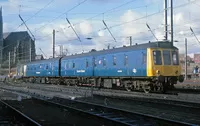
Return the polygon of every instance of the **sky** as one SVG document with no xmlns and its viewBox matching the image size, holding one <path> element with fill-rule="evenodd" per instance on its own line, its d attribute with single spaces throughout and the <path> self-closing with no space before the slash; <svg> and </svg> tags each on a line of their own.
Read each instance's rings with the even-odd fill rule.
<svg viewBox="0 0 200 126">
<path fill-rule="evenodd" d="M 78 53 L 87 52 L 93 49 L 100 50 L 105 49 L 109 45 L 116 48 L 124 45 L 128 46 L 130 41 L 129 37 L 132 36 L 133 44 L 138 43 L 145 43 L 149 41 L 164 40 L 164 0 L 91 0 L 0 0 L 0 4 L 3 9 L 3 22 L 4 20 L 3 28 L 4 32 L 26 31 L 27 30 L 18 16 L 21 16 L 35 37 L 36 51 L 37 54 L 41 54 L 40 47 L 48 57 L 52 57 L 52 32 L 54 28 L 56 32 L 56 54 L 59 55 L 59 47 L 61 44 L 68 55 Z M 188 53 L 200 53 L 200 43 L 196 39 L 190 30 L 191 26 L 196 35 L 200 40 L 200 15 L 198 11 L 200 8 L 200 0 L 174 0 L 174 40 L 179 41 L 173 44 L 179 48 L 180 53 L 184 53 L 184 39 L 187 38 L 188 42 Z M 80 42 L 79 40 L 67 21 L 66 18 L 69 20 L 76 32 L 80 38 Z M 111 36 L 103 23 L 103 19 L 115 39 Z M 168 25 L 170 26 L 170 8 L 168 8 Z M 146 25 L 147 23 L 152 30 L 153 34 L 149 30 Z M 169 39 L 170 41 L 170 28 L 168 26 Z M 155 33 L 156 38 L 152 35 Z"/>
</svg>

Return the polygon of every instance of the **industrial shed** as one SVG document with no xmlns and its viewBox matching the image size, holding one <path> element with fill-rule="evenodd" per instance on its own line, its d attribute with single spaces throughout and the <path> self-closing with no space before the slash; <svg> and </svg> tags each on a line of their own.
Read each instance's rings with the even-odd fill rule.
<svg viewBox="0 0 200 126">
<path fill-rule="evenodd" d="M 30 54 L 31 56 L 31 61 L 35 60 L 35 43 L 30 36 L 27 31 L 21 31 L 17 32 L 3 33 L 3 54 L 2 67 L 6 67 L 8 66 L 9 58 L 9 51 L 10 53 L 10 58 L 11 66 L 16 66 L 18 64 L 29 62 L 30 62 Z M 31 49 L 31 54 L 30 51 L 30 47 Z"/>
</svg>

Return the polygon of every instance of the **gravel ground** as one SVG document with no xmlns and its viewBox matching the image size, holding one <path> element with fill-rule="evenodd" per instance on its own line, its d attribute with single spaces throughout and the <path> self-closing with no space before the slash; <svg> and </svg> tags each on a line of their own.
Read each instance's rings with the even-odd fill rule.
<svg viewBox="0 0 200 126">
<path fill-rule="evenodd" d="M 0 89 L 0 99 L 5 100 L 16 100 L 21 101 L 19 100 L 30 98 L 30 97 L 31 96 L 20 93 L 11 93 Z"/>
<path fill-rule="evenodd" d="M 193 102 L 200 103 L 200 94 L 185 94 L 179 93 L 178 95 L 156 94 L 150 94 L 130 92 L 120 91 L 116 91 L 104 90 L 104 93 L 100 90 L 94 90 L 93 93 L 97 95 L 101 95 L 109 98 L 104 98 L 94 97 L 93 98 L 89 97 L 84 97 L 85 92 L 91 92 L 87 90 L 91 88 L 81 88 L 77 87 L 77 88 L 68 87 L 61 85 L 55 85 L 33 84 L 27 84 L 9 85 L 1 84 L 2 87 L 12 89 L 33 92 L 51 97 L 55 97 L 53 96 L 64 98 L 70 98 L 75 97 L 83 100 L 100 104 L 126 109 L 130 111 L 139 112 L 146 114 L 148 114 L 165 118 L 178 120 L 180 121 L 184 121 L 192 123 L 200 124 L 200 113 L 199 111 L 195 112 L 194 110 L 189 109 L 177 108 L 179 107 L 162 106 L 154 104 L 142 103 L 137 101 L 131 100 L 126 100 L 126 98 L 133 98 L 131 99 L 138 98 L 142 99 L 146 98 L 153 99 L 158 99 L 175 100 L 180 101 Z M 120 100 L 115 98 L 115 99 L 110 98 L 108 97 L 110 96 L 123 97 Z M 26 86 L 25 89 L 21 87 Z M 69 96 L 70 93 L 70 97 Z"/>
<path fill-rule="evenodd" d="M 26 97 L 20 96 L 21 97 L 19 100 L 19 94 L 17 94 L 5 91 L 0 91 L 1 98 L 3 98 L 5 102 L 12 106 L 16 109 L 23 113 L 27 116 L 31 118 L 40 124 L 44 126 L 56 126 L 54 125 L 63 126 L 82 126 L 83 124 L 89 126 L 100 126 L 104 125 L 107 126 L 114 125 L 109 122 L 105 122 L 98 118 L 95 118 L 82 113 L 78 111 L 76 111 L 69 109 L 60 107 L 56 107 L 43 102 L 31 98 L 27 99 Z M 1 106 L 1 102 L 0 105 L 0 125 L 5 126 L 15 125 L 22 124 L 16 120 L 12 120 L 12 118 L 8 113 L 7 109 Z"/>
<path fill-rule="evenodd" d="M 7 111 L 5 107 L 0 103 L 0 125 L 3 126 L 10 126 L 14 124 L 16 125 L 20 123 L 15 122 L 12 118 L 12 117 L 7 114 Z"/>
<path fill-rule="evenodd" d="M 86 97 L 91 96 L 91 88 L 89 87 L 73 87 L 61 85 L 56 85 L 38 84 L 26 84 L 22 83 L 24 84 L 15 84 L 11 85 L 5 84 L 0 84 L 0 86 L 1 86 L 12 89 L 19 90 L 27 91 L 32 92 L 38 93 L 46 96 L 51 97 L 55 96 L 65 98 L 73 98 Z M 94 95 L 111 96 L 115 96 L 127 98 L 132 98 L 136 97 L 145 98 L 160 99 L 173 100 L 191 102 L 195 102 L 200 103 L 200 94 L 192 94 L 182 93 L 178 93 L 178 95 L 160 94 L 148 93 L 148 94 L 140 92 L 131 92 L 115 90 L 103 89 L 99 90 L 97 89 L 93 89 L 93 93 Z"/>
<path fill-rule="evenodd" d="M 81 125 L 85 123 L 86 124 L 96 125 L 98 123 L 94 122 L 98 120 L 92 120 L 86 116 L 81 114 L 82 113 L 75 113 L 69 110 L 55 107 L 55 106 L 53 107 L 31 99 L 26 99 L 28 100 L 22 100 L 21 102 L 17 101 L 5 101 L 10 104 L 19 110 L 24 113 L 31 118 L 43 125 L 53 125 L 63 126 L 70 125 Z M 89 123 L 86 123 L 87 122 Z M 100 122 L 99 123 L 100 125 Z"/>
<path fill-rule="evenodd" d="M 97 97 L 89 98 L 82 98 L 78 99 L 81 100 L 94 103 L 101 104 L 105 105 L 119 108 L 128 110 L 133 112 L 137 112 L 151 115 L 165 118 L 175 120 L 181 121 L 189 123 L 192 123 L 200 125 L 200 111 L 195 111 L 195 109 L 190 108 L 184 109 L 186 108 L 181 108 L 168 105 L 162 105 L 154 103 L 143 102 L 139 100 L 135 99 L 128 100 L 126 99 L 122 99 L 107 97 L 103 97 L 95 96 Z"/>
<path fill-rule="evenodd" d="M 7 107 L 3 106 L 4 105 L 0 103 L 0 125 L 3 126 L 8 126 L 15 125 L 15 126 L 19 125 L 23 125 L 21 121 L 20 123 L 19 121 L 15 119 L 17 117 L 14 117 L 13 113 L 10 113 L 9 109 Z M 30 96 L 19 93 L 15 93 L 15 94 L 9 92 L 3 91 L 5 90 L 0 90 L 0 98 L 1 100 L 20 101 L 24 99 L 26 99 L 30 98 Z"/>
<path fill-rule="evenodd" d="M 192 80 L 186 80 L 182 83 L 178 83 L 174 86 L 177 88 L 191 89 L 200 89 L 200 80 L 190 79 Z"/>
</svg>

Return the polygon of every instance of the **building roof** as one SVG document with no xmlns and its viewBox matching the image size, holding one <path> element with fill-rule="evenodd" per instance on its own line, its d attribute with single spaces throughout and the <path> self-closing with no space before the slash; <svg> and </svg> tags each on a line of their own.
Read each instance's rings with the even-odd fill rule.
<svg viewBox="0 0 200 126">
<path fill-rule="evenodd" d="M 59 57 L 57 58 L 45 59 L 41 60 L 37 60 L 30 62 L 26 63 L 27 65 L 30 64 L 36 64 L 41 63 L 41 64 L 53 62 L 58 61 L 62 58 Z"/>
<path fill-rule="evenodd" d="M 5 39 L 9 36 L 11 32 L 5 32 L 7 33 L 3 33 L 3 39 Z"/>
<path fill-rule="evenodd" d="M 28 32 L 26 31 L 19 31 L 15 32 L 9 32 L 3 33 L 3 38 L 4 40 L 8 39 L 15 40 L 22 40 L 23 41 L 25 39 L 30 38 L 30 36 Z"/>
</svg>

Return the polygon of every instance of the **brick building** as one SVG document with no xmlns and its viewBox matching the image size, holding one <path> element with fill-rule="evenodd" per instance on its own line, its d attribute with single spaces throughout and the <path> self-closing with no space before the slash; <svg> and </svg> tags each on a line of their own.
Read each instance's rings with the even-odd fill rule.
<svg viewBox="0 0 200 126">
<path fill-rule="evenodd" d="M 185 63 L 185 54 L 180 54 L 179 57 L 179 59 L 181 63 Z M 194 61 L 194 59 L 189 56 L 187 56 L 187 62 L 189 63 L 193 63 Z"/>
</svg>

